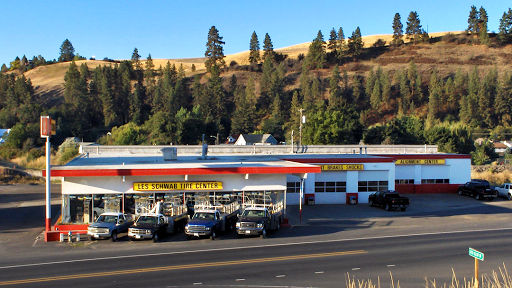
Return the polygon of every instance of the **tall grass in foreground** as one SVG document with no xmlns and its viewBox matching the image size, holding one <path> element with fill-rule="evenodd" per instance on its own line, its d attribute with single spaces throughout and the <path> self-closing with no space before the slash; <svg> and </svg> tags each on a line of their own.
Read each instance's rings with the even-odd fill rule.
<svg viewBox="0 0 512 288">
<path fill-rule="evenodd" d="M 493 270 L 491 275 L 484 274 L 480 276 L 478 288 L 512 288 L 512 280 L 507 271 L 504 263 L 502 267 L 499 268 L 499 273 Z M 426 277 L 424 288 L 477 288 L 473 278 L 469 279 L 464 278 L 463 281 L 459 281 L 456 276 L 455 272 L 452 268 L 452 278 L 451 283 L 438 284 L 435 280 L 430 280 Z M 346 288 L 381 288 L 381 282 L 379 277 L 376 284 L 371 279 L 365 280 L 356 280 L 347 273 L 346 278 Z M 395 281 L 391 272 L 390 273 L 390 288 L 400 288 L 400 284 L 399 280 Z"/>
</svg>

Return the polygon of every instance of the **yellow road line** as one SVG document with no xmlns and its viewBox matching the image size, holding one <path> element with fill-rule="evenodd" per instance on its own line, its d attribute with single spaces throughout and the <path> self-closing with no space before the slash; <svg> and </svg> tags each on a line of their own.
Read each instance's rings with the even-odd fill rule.
<svg viewBox="0 0 512 288">
<path fill-rule="evenodd" d="M 367 251 L 361 250 L 356 250 L 354 251 L 334 252 L 328 253 L 310 254 L 289 256 L 266 258 L 217 262 L 213 262 L 193 264 L 169 266 L 150 268 L 136 269 L 104 272 L 81 274 L 40 278 L 16 280 L 0 282 L 0 286 L 22 284 L 43 282 L 75 279 L 108 276 L 141 273 L 164 271 L 186 269 L 207 267 L 214 266 L 222 266 L 258 263 L 291 260 L 295 260 L 316 258 L 337 256 L 359 254 L 367 253 Z"/>
</svg>

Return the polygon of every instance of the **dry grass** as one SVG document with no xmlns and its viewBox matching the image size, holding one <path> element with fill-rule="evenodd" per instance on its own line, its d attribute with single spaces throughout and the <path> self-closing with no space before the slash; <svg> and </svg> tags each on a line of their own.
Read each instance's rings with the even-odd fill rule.
<svg viewBox="0 0 512 288">
<path fill-rule="evenodd" d="M 511 183 L 512 181 L 512 172 L 510 171 L 505 171 L 498 173 L 496 173 L 492 171 L 488 171 L 480 172 L 472 171 L 471 174 L 471 178 L 474 179 L 481 179 L 489 181 L 492 184 L 497 185 L 501 185 L 504 183 Z"/>
<path fill-rule="evenodd" d="M 512 288 L 512 279 L 509 275 L 504 263 L 503 267 L 499 267 L 499 271 L 497 272 L 493 270 L 491 275 L 483 274 L 479 280 L 479 285 L 475 285 L 474 278 L 468 279 L 465 278 L 461 281 L 458 280 L 454 270 L 452 270 L 452 278 L 451 283 L 445 283 L 440 285 L 434 280 L 429 280 L 425 277 L 425 288 L 501 288 Z M 347 273 L 346 278 L 346 288 L 381 288 L 380 278 L 378 278 L 378 282 L 374 284 L 371 279 L 365 280 L 356 280 Z M 392 273 L 390 271 L 390 288 L 400 288 L 400 281 L 394 281 Z"/>
</svg>

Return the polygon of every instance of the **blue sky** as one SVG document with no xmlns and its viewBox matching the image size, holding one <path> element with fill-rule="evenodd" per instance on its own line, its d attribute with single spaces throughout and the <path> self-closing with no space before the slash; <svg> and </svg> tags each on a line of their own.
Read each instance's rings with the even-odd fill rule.
<svg viewBox="0 0 512 288">
<path fill-rule="evenodd" d="M 405 30 L 407 16 L 412 11 L 417 11 L 423 27 L 430 32 L 459 31 L 467 29 L 467 19 L 471 5 L 486 8 L 489 18 L 489 31 L 497 31 L 502 14 L 512 6 L 510 1 L 488 1 L 440 0 L 420 1 L 401 0 L 393 1 L 336 1 L 332 0 L 308 1 L 297 0 L 293 1 L 223 1 L 148 1 L 113 0 L 99 1 L 62 1 L 58 0 L 42 1 L 16 1 L 0 0 L 0 40 L 0 65 L 4 62 L 7 66 L 16 57 L 40 55 L 49 60 L 58 58 L 60 46 L 65 39 L 69 39 L 75 48 L 75 52 L 88 58 L 94 55 L 98 60 L 107 57 L 113 59 L 130 59 L 135 46 L 144 60 L 150 52 L 153 58 L 186 58 L 203 57 L 208 31 L 214 24 L 226 43 L 223 48 L 226 55 L 248 50 L 250 37 L 254 30 L 258 34 L 261 48 L 265 33 L 269 33 L 275 49 L 311 41 L 320 29 L 327 40 L 331 29 L 342 27 L 347 38 L 359 26 L 363 36 L 392 33 L 391 24 L 395 13 L 400 13 Z"/>
</svg>

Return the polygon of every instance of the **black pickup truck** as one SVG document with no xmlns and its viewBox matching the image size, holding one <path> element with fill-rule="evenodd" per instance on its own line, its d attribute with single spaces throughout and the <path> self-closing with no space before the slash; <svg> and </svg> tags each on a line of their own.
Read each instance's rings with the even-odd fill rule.
<svg viewBox="0 0 512 288">
<path fill-rule="evenodd" d="M 473 180 L 463 185 L 459 186 L 458 191 L 458 195 L 469 195 L 476 198 L 478 200 L 485 199 L 492 200 L 498 196 L 498 191 L 491 189 L 489 182 L 485 180 Z"/>
<path fill-rule="evenodd" d="M 380 191 L 369 195 L 368 202 L 369 206 L 378 205 L 384 207 L 386 211 L 391 211 L 389 210 L 396 208 L 400 208 L 404 212 L 409 205 L 409 199 L 405 197 L 401 197 L 396 191 L 390 190 L 386 190 L 384 191 Z"/>
</svg>

